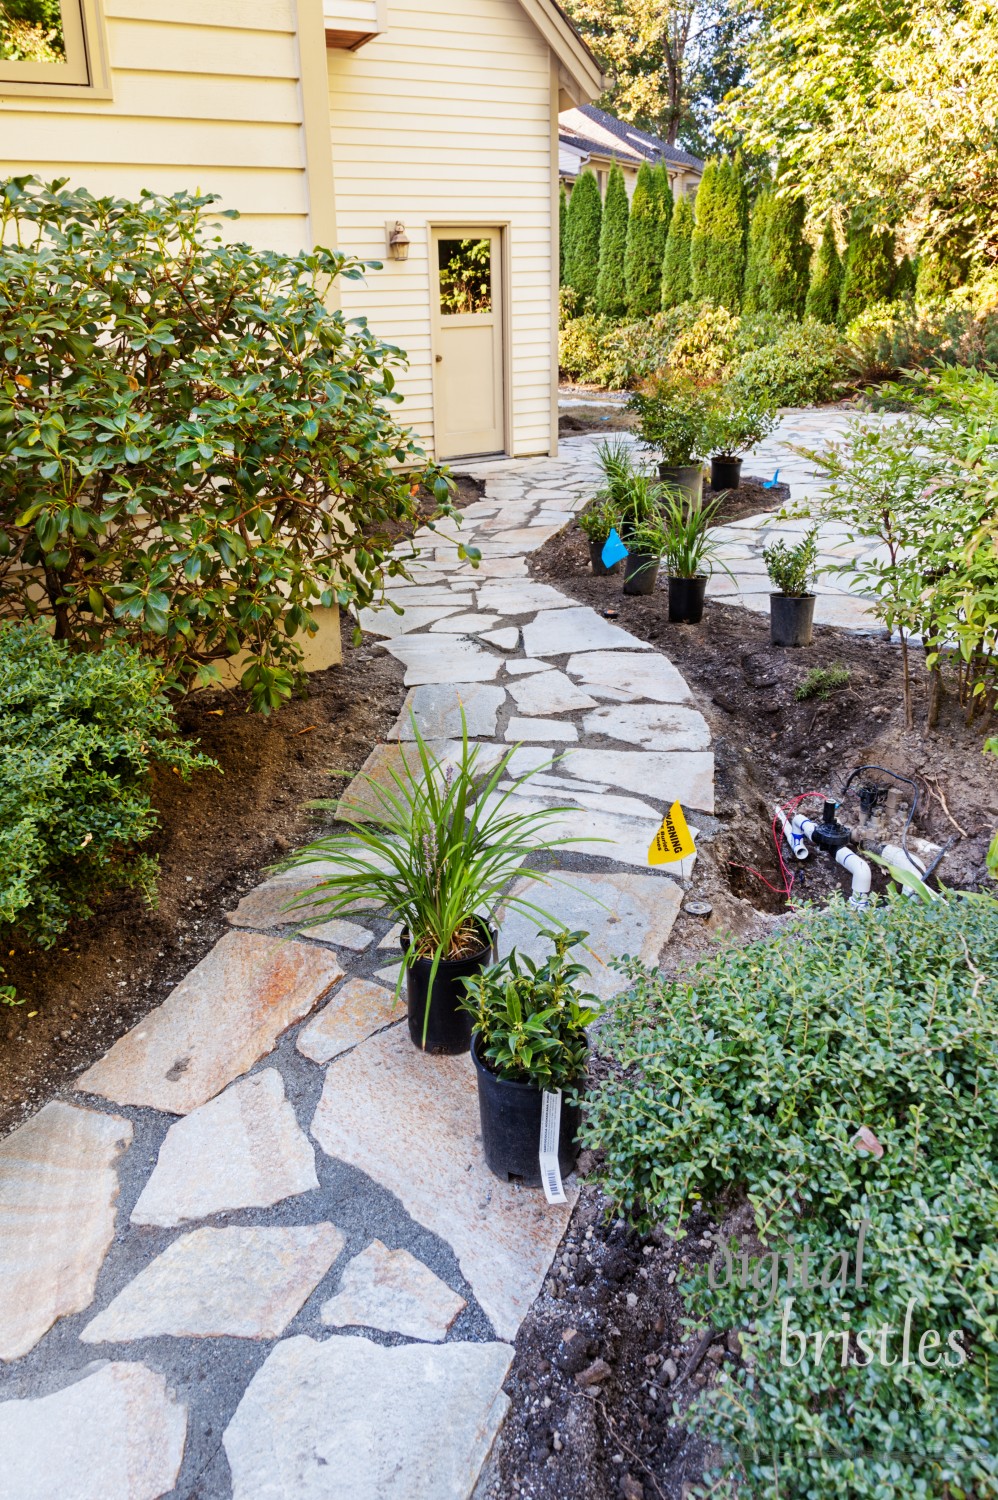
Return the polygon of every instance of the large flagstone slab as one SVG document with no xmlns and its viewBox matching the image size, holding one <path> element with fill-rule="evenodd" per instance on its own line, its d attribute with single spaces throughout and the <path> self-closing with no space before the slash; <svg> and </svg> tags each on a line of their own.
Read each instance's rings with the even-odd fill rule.
<svg viewBox="0 0 998 1500">
<path fill-rule="evenodd" d="M 308 899 L 317 884 L 341 868 L 337 862 L 330 860 L 318 860 L 286 870 L 261 883 L 242 898 L 234 911 L 227 914 L 226 920 L 234 927 L 267 930 L 276 927 L 298 927 L 315 919 L 322 898 Z M 308 928 L 308 936 L 317 936 L 317 928 Z M 357 903 L 355 910 L 369 909 L 364 903 Z"/>
<path fill-rule="evenodd" d="M 441 634 L 435 635 L 418 635 L 414 634 L 389 642 L 385 648 L 406 666 L 405 685 L 412 686 L 429 683 L 493 681 L 500 668 L 502 660 L 465 637 Z"/>
<path fill-rule="evenodd" d="M 187 1410 L 169 1390 L 163 1376 L 138 1363 L 108 1363 L 64 1389 L 41 1398 L 0 1402 L 0 1491 L 7 1500 L 157 1500 L 174 1489 L 182 1462 L 187 1430 Z"/>
<path fill-rule="evenodd" d="M 375 1240 L 349 1263 L 342 1276 L 339 1292 L 323 1306 L 320 1317 L 324 1325 L 331 1327 L 366 1327 L 399 1334 L 426 1342 L 442 1342 L 457 1316 L 466 1307 L 466 1301 L 404 1248 L 390 1252 L 381 1241 Z"/>
<path fill-rule="evenodd" d="M 520 713 L 530 715 L 558 714 L 596 708 L 596 700 L 577 686 L 561 671 L 550 671 L 536 675 L 531 675 L 511 684 L 510 693 Z"/>
<path fill-rule="evenodd" d="M 356 977 L 340 987 L 322 1010 L 302 1031 L 297 1040 L 297 1050 L 304 1056 L 320 1065 L 325 1065 L 334 1057 L 354 1046 L 382 1028 L 405 1018 L 404 1002 L 397 1002 L 394 993 L 380 984 Z M 397 937 L 393 945 L 398 950 Z"/>
<path fill-rule="evenodd" d="M 628 982 L 623 974 L 609 967 L 611 961 L 629 955 L 654 968 L 668 939 L 682 903 L 682 888 L 675 882 L 663 881 L 653 875 L 636 873 L 596 875 L 562 872 L 556 881 L 543 882 L 526 877 L 516 882 L 511 892 L 536 904 L 571 931 L 588 931 L 585 948 L 572 951 L 590 969 L 591 979 L 580 981 L 581 987 L 606 1001 L 626 989 Z M 507 909 L 500 918 L 500 957 L 514 949 L 542 963 L 549 954 L 550 942 L 538 935 L 538 927 L 547 923 Z"/>
<path fill-rule="evenodd" d="M 544 610 L 568 608 L 572 606 L 572 601 L 550 585 L 525 579 L 523 582 L 499 582 L 483 584 L 479 592 L 479 607 L 504 617 L 514 617 Z"/>
<path fill-rule="evenodd" d="M 408 1214 L 452 1245 L 464 1275 L 500 1337 L 512 1339 L 538 1292 L 577 1197 L 577 1186 L 567 1184 L 568 1205 L 548 1206 L 542 1192 L 501 1182 L 488 1170 L 482 1154 L 476 1082 L 471 1057 L 431 1058 L 414 1049 L 405 1027 L 380 1033 L 331 1065 L 310 1131 L 326 1153 L 359 1168 L 400 1199 Z"/>
<path fill-rule="evenodd" d="M 690 707 L 668 704 L 622 704 L 598 709 L 586 715 L 582 724 L 587 736 L 601 736 L 622 741 L 627 744 L 657 751 L 698 750 L 709 748 L 711 741 L 710 731 L 702 715 Z"/>
<path fill-rule="evenodd" d="M 657 652 L 650 653 L 615 651 L 584 653 L 572 657 L 567 664 L 567 672 L 588 687 L 605 687 L 631 699 L 646 699 L 668 703 L 688 702 L 692 694 L 683 676 L 673 664 Z"/>
<path fill-rule="evenodd" d="M 321 1342 L 302 1336 L 279 1343 L 250 1383 L 223 1439 L 232 1475 L 233 1500 L 468 1500 L 510 1404 L 502 1389 L 514 1352 L 507 1344 L 419 1344 L 386 1349 L 360 1337 L 333 1336 Z"/>
<path fill-rule="evenodd" d="M 361 628 L 372 635 L 389 639 L 396 639 L 404 635 L 432 627 L 435 623 L 458 614 L 461 607 L 460 603 L 447 603 L 445 595 L 434 604 L 420 605 L 407 605 L 404 597 L 394 596 L 395 602 L 403 606 L 404 613 L 400 615 L 388 606 L 362 609 L 358 615 Z"/>
<path fill-rule="evenodd" d="M 161 1004 L 116 1043 L 104 1057 L 77 1080 L 76 1089 L 127 1104 L 149 1107 L 184 1116 L 208 1101 L 272 1050 L 282 1032 L 309 1013 L 345 972 L 333 953 L 312 943 L 241 931 L 228 932 Z"/>
<path fill-rule="evenodd" d="M 578 733 L 574 725 L 565 721 L 540 718 L 526 718 L 515 716 L 509 720 L 505 734 L 506 739 L 510 744 L 531 743 L 557 743 L 565 744 L 578 742 Z"/>
<path fill-rule="evenodd" d="M 98 1276 L 114 1235 L 118 1180 L 113 1163 L 132 1142 L 133 1126 L 126 1120 L 53 1101 L 0 1143 L 0 1360 L 14 1360 L 30 1351 L 58 1318 L 81 1311 L 92 1302 Z M 0 1461 L 0 1494 L 4 1468 Z"/>
<path fill-rule="evenodd" d="M 543 826 L 544 838 L 558 839 L 560 848 L 643 868 L 648 868 L 648 849 L 661 823 L 661 815 L 649 808 L 650 817 L 640 818 L 622 815 L 616 811 L 602 811 L 598 805 L 581 805 L 577 807 L 560 807 Z M 552 802 L 547 796 L 531 795 L 528 782 L 522 794 L 509 794 L 504 806 L 506 814 L 533 814 L 552 811 Z M 586 802 L 598 803 L 598 799 L 587 797 Z M 687 860 L 687 874 L 691 864 Z M 678 866 L 671 873 L 679 873 Z"/>
<path fill-rule="evenodd" d="M 588 607 L 573 605 L 567 608 L 543 611 L 523 627 L 525 655 L 545 657 L 568 655 L 576 653 L 617 649 L 638 650 L 642 646 L 630 633 L 605 619 Z"/>
<path fill-rule="evenodd" d="M 565 751 L 559 769 L 574 777 L 607 784 L 657 799 L 669 805 L 677 800 L 687 807 L 710 813 L 714 812 L 713 755 L 710 751 L 686 751 L 666 752 L 579 748 Z"/>
<path fill-rule="evenodd" d="M 498 712 L 505 699 L 505 690 L 492 684 L 455 682 L 423 685 L 410 692 L 395 724 L 387 736 L 389 740 L 414 741 L 415 735 L 412 721 L 413 716 L 423 739 L 460 738 L 462 734 L 462 709 L 470 738 L 490 738 L 495 735 Z"/>
<path fill-rule="evenodd" d="M 224 1093 L 171 1126 L 160 1149 L 157 1164 L 131 1214 L 133 1224 L 168 1227 L 220 1213 L 253 1207 L 264 1208 L 318 1187 L 313 1148 L 298 1125 L 293 1108 L 286 1098 L 282 1076 L 270 1067 L 230 1086 Z"/>
<path fill-rule="evenodd" d="M 178 1239 L 140 1273 L 80 1334 L 82 1343 L 123 1342 L 152 1337 L 230 1337 L 266 1339 L 279 1337 L 307 1300 L 344 1247 L 344 1235 L 331 1223 L 292 1227 L 254 1227 L 200 1228 Z"/>
</svg>

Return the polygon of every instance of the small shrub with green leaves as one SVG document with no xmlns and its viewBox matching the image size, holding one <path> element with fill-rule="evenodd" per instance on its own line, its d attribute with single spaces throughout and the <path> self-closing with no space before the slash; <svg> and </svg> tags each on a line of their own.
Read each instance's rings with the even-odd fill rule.
<svg viewBox="0 0 998 1500">
<path fill-rule="evenodd" d="M 449 515 L 449 484 L 392 412 L 400 401 L 393 370 L 405 357 L 373 336 L 366 323 L 329 310 L 326 299 L 336 278 L 358 279 L 369 269 L 363 262 L 323 248 L 293 256 L 223 242 L 217 228 L 214 196 L 144 194 L 137 202 L 92 196 L 84 190 L 17 177 L 0 184 L 0 460 L 0 613 L 19 620 L 44 619 L 59 637 L 90 648 L 120 638 L 165 662 L 171 686 L 214 681 L 226 659 L 243 652 L 242 684 L 259 710 L 274 709 L 292 693 L 318 606 L 360 607 L 378 596 L 384 575 L 405 573 L 405 557 L 394 554 L 399 525 L 415 522 L 421 484 Z"/>
<path fill-rule="evenodd" d="M 667 363 L 669 370 L 682 377 L 688 377 L 700 383 L 717 384 L 728 379 L 736 363 L 736 341 L 740 318 L 726 308 L 708 302 L 703 304 L 695 319 L 680 330 L 668 354 Z"/>
<path fill-rule="evenodd" d="M 967 1500 L 998 1496 L 998 1252 L 998 901 L 981 894 L 921 901 L 897 896 L 857 913 L 839 898 L 825 912 L 803 910 L 766 940 L 720 950 L 684 979 L 630 966 L 631 991 L 616 1000 L 599 1040 L 608 1072 L 589 1094 L 583 1142 L 600 1153 L 602 1185 L 616 1212 L 682 1237 L 694 1208 L 729 1223 L 731 1272 L 719 1248 L 712 1276 L 695 1264 L 684 1285 L 690 1314 L 717 1329 L 737 1329 L 746 1361 L 698 1402 L 696 1428 L 721 1446 L 724 1469 L 747 1500 Z M 857 1276 L 861 1234 L 865 1264 Z"/>
<path fill-rule="evenodd" d="M 605 542 L 617 524 L 618 517 L 616 508 L 610 499 L 595 497 L 577 517 L 577 525 L 590 542 L 601 543 Z"/>
<path fill-rule="evenodd" d="M 850 669 L 838 665 L 827 668 L 812 668 L 798 685 L 794 695 L 796 700 L 802 702 L 817 698 L 820 701 L 825 701 L 830 697 L 831 693 L 847 686 L 851 679 Z"/>
<path fill-rule="evenodd" d="M 987 858 L 987 866 L 992 876 L 998 881 L 998 832 L 997 830 L 990 846 Z M 986 753 L 998 756 L 998 737 L 988 739 L 984 748 Z"/>
<path fill-rule="evenodd" d="M 712 454 L 733 457 L 758 444 L 775 429 L 779 420 L 777 411 L 769 404 L 757 398 L 740 397 L 738 392 L 730 384 L 721 391 L 712 420 L 710 445 Z"/>
<path fill-rule="evenodd" d="M 548 1092 L 579 1087 L 585 1076 L 589 1051 L 586 1030 L 601 1012 L 598 997 L 581 991 L 580 982 L 590 977 L 588 968 L 569 957 L 569 950 L 584 943 L 587 933 L 543 929 L 538 934 L 552 943 L 553 951 L 541 965 L 515 950 L 497 963 L 465 981 L 467 997 L 463 1008 L 474 1017 L 479 1059 L 502 1080 L 529 1084 Z"/>
<path fill-rule="evenodd" d="M 802 597 L 811 593 L 816 572 L 818 552 L 817 539 L 817 528 L 812 528 L 795 545 L 788 544 L 781 539 L 764 550 L 763 557 L 774 590 L 785 596 Z"/>
<path fill-rule="evenodd" d="M 132 887 L 153 893 L 157 862 L 139 849 L 156 829 L 157 819 L 150 798 L 150 771 L 155 764 L 166 764 L 185 778 L 215 764 L 180 737 L 157 665 L 122 643 L 94 652 L 74 651 L 38 625 L 20 625 L 0 624 L 0 926 L 44 948 L 54 944 L 73 918 L 87 916 L 103 895 L 115 888 Z"/>
<path fill-rule="evenodd" d="M 835 330 L 813 319 L 806 319 L 800 323 L 790 324 L 774 342 L 744 354 L 732 379 L 738 395 L 780 407 L 801 407 L 832 399 L 845 374 L 839 338 Z"/>
<path fill-rule="evenodd" d="M 648 447 L 661 453 L 663 463 L 673 466 L 687 466 L 703 460 L 710 454 L 714 417 L 718 401 L 717 392 L 686 377 L 675 376 L 667 372 L 653 378 L 631 397 L 630 407 L 637 415 L 641 440 Z"/>
</svg>

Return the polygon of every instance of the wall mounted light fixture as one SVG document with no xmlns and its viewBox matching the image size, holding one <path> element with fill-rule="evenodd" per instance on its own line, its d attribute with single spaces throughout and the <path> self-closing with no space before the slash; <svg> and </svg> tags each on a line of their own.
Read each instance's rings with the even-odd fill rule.
<svg viewBox="0 0 998 1500">
<path fill-rule="evenodd" d="M 387 225 L 388 237 L 388 247 L 391 257 L 396 261 L 402 262 L 407 261 L 409 254 L 410 240 L 404 224 L 401 220 L 397 220 Z"/>
</svg>

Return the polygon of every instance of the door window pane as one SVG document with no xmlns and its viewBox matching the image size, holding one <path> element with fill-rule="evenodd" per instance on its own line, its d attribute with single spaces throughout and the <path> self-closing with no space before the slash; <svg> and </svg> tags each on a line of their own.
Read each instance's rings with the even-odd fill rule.
<svg viewBox="0 0 998 1500">
<path fill-rule="evenodd" d="M 61 0 L 0 0 L 0 61 L 58 64 L 67 62 Z"/>
<path fill-rule="evenodd" d="M 438 243 L 439 259 L 440 311 L 442 315 L 475 314 L 492 312 L 492 286 L 491 239 L 441 239 Z"/>
</svg>

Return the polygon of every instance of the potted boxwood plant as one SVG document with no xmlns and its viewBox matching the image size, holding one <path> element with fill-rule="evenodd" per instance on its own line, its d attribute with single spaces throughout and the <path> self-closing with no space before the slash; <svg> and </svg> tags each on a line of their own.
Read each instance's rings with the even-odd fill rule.
<svg viewBox="0 0 998 1500">
<path fill-rule="evenodd" d="M 711 429 L 711 488 L 715 491 L 738 489 L 740 483 L 743 453 L 760 442 L 774 430 L 778 422 L 777 411 L 765 402 L 748 398 L 741 400 L 728 387 L 722 395 L 712 418 Z"/>
<path fill-rule="evenodd" d="M 481 746 L 469 744 L 463 712 L 461 752 L 458 758 L 443 763 L 432 754 L 411 715 L 416 761 L 392 772 L 389 786 L 365 776 L 369 805 L 312 804 L 333 809 L 349 831 L 314 841 L 287 862 L 286 868 L 320 862 L 333 866 L 291 907 L 308 907 L 307 928 L 356 909 L 358 903 L 373 900 L 402 924 L 402 962 L 397 993 L 406 979 L 409 1029 L 414 1045 L 429 1053 L 458 1054 L 469 1050 L 472 1022 L 463 1007 L 463 980 L 479 972 L 494 954 L 496 936 L 490 918 L 501 897 L 506 908 L 550 920 L 543 906 L 505 890 L 514 877 L 526 872 L 525 857 L 570 841 L 545 837 L 544 827 L 568 809 L 559 806 L 532 813 L 512 812 L 498 783 L 510 779 L 509 762 L 517 747 L 512 745 L 490 772 L 480 762 Z M 511 781 L 518 789 L 541 767 Z"/>
<path fill-rule="evenodd" d="M 618 562 L 609 567 L 604 564 L 602 554 L 611 531 L 618 526 L 618 517 L 612 501 L 597 495 L 577 517 L 577 524 L 588 540 L 592 571 L 595 576 L 604 577 L 616 573 L 620 567 Z"/>
<path fill-rule="evenodd" d="M 483 1146 L 488 1167 L 504 1180 L 514 1177 L 531 1186 L 540 1185 L 539 1150 L 543 1092 L 563 1091 L 558 1158 L 563 1177 L 573 1170 L 579 1153 L 576 1138 L 580 1122 L 578 1095 L 585 1078 L 588 1055 L 587 1027 L 600 1011 L 596 996 L 580 992 L 578 981 L 590 971 L 569 958 L 569 950 L 585 940 L 587 933 L 545 930 L 539 935 L 551 941 L 553 950 L 542 966 L 515 952 L 467 981 L 465 1006 L 473 1025 L 472 1055 L 477 1075 Z"/>
<path fill-rule="evenodd" d="M 716 564 L 730 574 L 730 570 L 715 558 L 718 544 L 710 533 L 710 526 L 721 502 L 717 499 L 705 505 L 695 506 L 690 504 L 686 495 L 680 492 L 672 492 L 664 501 L 665 549 L 669 575 L 669 623 L 699 624 L 702 618 L 706 586 Z"/>
<path fill-rule="evenodd" d="M 815 598 L 812 588 L 817 569 L 817 528 L 811 528 L 794 547 L 780 540 L 764 550 L 763 557 L 775 592 L 771 592 L 771 644 L 781 647 L 800 647 L 810 645 L 812 641 Z"/>
<path fill-rule="evenodd" d="M 689 379 L 666 374 L 656 377 L 632 396 L 630 406 L 638 414 L 640 438 L 644 444 L 660 453 L 659 476 L 662 481 L 682 489 L 694 507 L 702 501 L 703 463 L 710 449 L 712 426 L 717 397 L 714 391 Z"/>
</svg>

